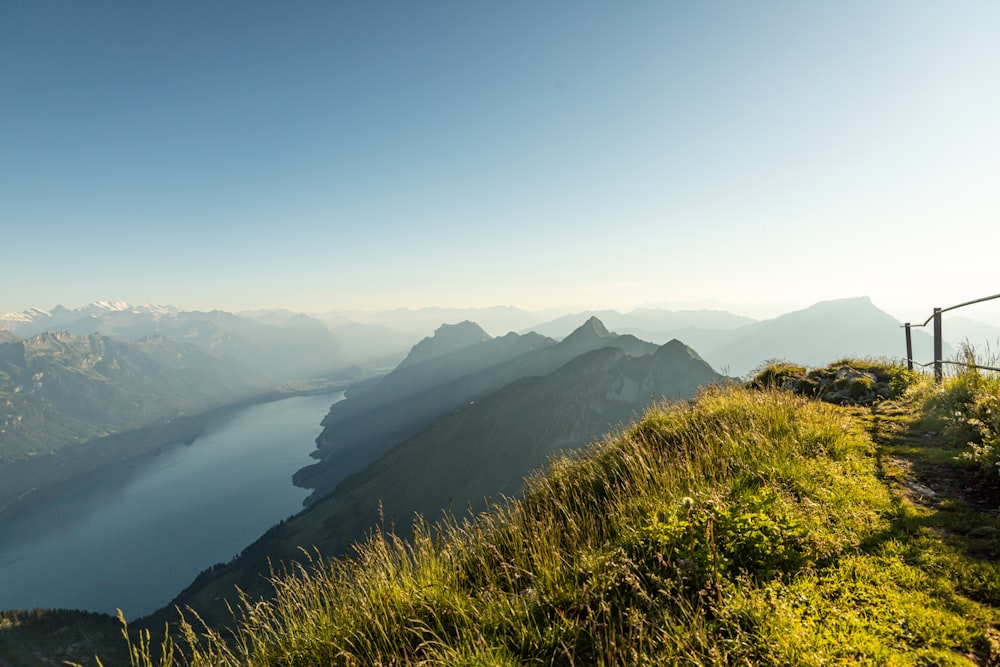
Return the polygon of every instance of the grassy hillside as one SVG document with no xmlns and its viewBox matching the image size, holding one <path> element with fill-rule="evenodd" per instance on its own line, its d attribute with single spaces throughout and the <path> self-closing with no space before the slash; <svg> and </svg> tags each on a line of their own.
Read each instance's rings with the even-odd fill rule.
<svg viewBox="0 0 1000 667">
<path fill-rule="evenodd" d="M 981 406 L 999 383 L 965 378 L 938 390 L 920 381 L 903 396 L 864 407 L 842 407 L 775 388 L 715 387 L 690 402 L 660 406 L 631 427 L 578 455 L 556 459 L 530 482 L 523 498 L 494 508 L 474 522 L 414 526 L 406 541 L 377 531 L 348 562 L 321 559 L 276 577 L 274 601 L 247 600 L 236 611 L 236 635 L 204 627 L 189 614 L 164 647 L 148 647 L 145 633 L 133 632 L 134 665 L 385 665 L 906 664 L 997 664 L 1000 648 L 1000 529 L 995 511 L 985 511 L 978 474 L 982 457 L 961 457 L 994 441 L 981 424 L 959 424 L 962 406 Z M 897 368 L 887 370 L 896 393 L 914 378 Z M 975 449 L 953 433 L 968 426 Z M 973 397 L 963 402 L 958 393 L 973 384 Z"/>
<path fill-rule="evenodd" d="M 612 333 L 596 318 L 591 318 L 558 343 L 534 333 L 521 335 L 510 333 L 499 338 L 491 338 L 475 324 L 443 325 L 429 338 L 418 344 L 402 364 L 366 391 L 348 395 L 347 399 L 334 405 L 323 422 L 324 430 L 317 439 L 317 463 L 301 468 L 292 479 L 298 485 L 315 490 L 306 503 L 317 502 L 351 474 L 362 471 L 377 458 L 474 401 L 478 401 L 521 378 L 547 375 L 586 353 L 606 347 L 615 347 L 633 358 L 653 354 L 659 347 L 631 336 Z"/>
<path fill-rule="evenodd" d="M 230 562 L 205 571 L 155 618 L 175 618 L 174 606 L 190 606 L 212 621 L 221 622 L 230 616 L 226 604 L 235 586 L 252 595 L 266 594 L 272 589 L 260 573 L 268 573 L 269 562 L 301 560 L 301 549 L 318 547 L 326 556 L 340 556 L 364 536 L 381 517 L 388 524 L 408 526 L 416 512 L 432 522 L 451 509 L 457 516 L 486 508 L 488 500 L 521 493 L 524 478 L 547 460 L 554 450 L 577 450 L 617 427 L 635 421 L 658 397 L 689 398 L 702 386 L 722 380 L 694 351 L 675 340 L 650 355 L 632 358 L 615 346 L 584 353 L 546 376 L 522 378 L 483 398 L 469 403 L 430 428 L 400 444 L 303 511 L 274 527 Z"/>
</svg>

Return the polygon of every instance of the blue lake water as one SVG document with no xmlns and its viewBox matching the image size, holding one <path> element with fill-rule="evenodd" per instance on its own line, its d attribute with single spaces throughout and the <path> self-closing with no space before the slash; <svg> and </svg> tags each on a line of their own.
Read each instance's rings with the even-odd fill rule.
<svg viewBox="0 0 1000 667">
<path fill-rule="evenodd" d="M 157 455 L 99 473 L 95 478 L 0 526 L 0 609 L 67 608 L 113 613 L 119 607 L 130 620 L 166 605 L 205 568 L 231 559 L 272 525 L 301 509 L 307 491 L 292 486 L 291 475 L 312 460 L 309 456 L 329 407 L 344 396 L 340 393 L 292 397 L 244 408 L 210 427 L 191 444 L 176 444 Z"/>
</svg>

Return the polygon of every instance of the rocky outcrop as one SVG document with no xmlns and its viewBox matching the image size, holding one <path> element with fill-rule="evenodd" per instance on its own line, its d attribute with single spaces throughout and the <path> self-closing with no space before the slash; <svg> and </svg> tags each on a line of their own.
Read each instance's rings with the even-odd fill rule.
<svg viewBox="0 0 1000 667">
<path fill-rule="evenodd" d="M 764 368 L 751 382 L 751 386 L 779 388 L 839 405 L 870 405 L 878 401 L 891 398 L 897 395 L 904 385 L 900 377 L 892 373 L 883 365 L 869 365 L 862 362 L 837 363 L 826 367 L 808 370 L 804 367 L 785 363 L 773 363 Z"/>
</svg>

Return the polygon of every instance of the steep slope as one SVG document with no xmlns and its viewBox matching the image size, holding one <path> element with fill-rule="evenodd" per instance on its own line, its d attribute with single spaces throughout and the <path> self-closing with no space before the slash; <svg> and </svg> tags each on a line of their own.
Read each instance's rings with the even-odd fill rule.
<svg viewBox="0 0 1000 667">
<path fill-rule="evenodd" d="M 520 376 L 518 360 L 540 349 L 554 345 L 553 341 L 534 334 L 522 336 L 512 333 L 499 338 L 490 338 L 476 325 L 469 323 L 460 325 L 442 325 L 431 338 L 420 342 L 400 365 L 374 385 L 352 394 L 333 407 L 323 422 L 324 430 L 317 439 L 317 451 L 314 455 L 320 462 L 296 472 L 295 484 L 316 490 L 314 498 L 334 488 L 339 481 L 362 468 L 392 447 L 430 425 L 467 402 Z"/>
<path fill-rule="evenodd" d="M 691 349 L 675 340 L 654 353 L 634 358 L 617 347 L 604 347 L 584 353 L 547 375 L 524 377 L 468 405 L 394 449 L 359 474 L 348 479 L 315 510 L 325 526 L 336 525 L 344 531 L 332 540 L 321 532 L 305 530 L 299 535 L 302 545 L 326 538 L 325 545 L 340 551 L 347 545 L 343 539 L 356 540 L 379 519 L 379 502 L 384 518 L 407 525 L 415 512 L 432 520 L 446 507 L 461 513 L 470 506 L 477 511 L 483 508 L 483 498 L 519 494 L 525 475 L 558 449 L 575 449 L 600 438 L 617 426 L 637 419 L 655 400 L 689 398 L 700 387 L 723 379 Z"/>
<path fill-rule="evenodd" d="M 3 475 L 0 487 L 0 506 L 10 497 L 26 490 L 41 470 L 74 474 L 63 453 L 94 439 L 162 423 L 184 414 L 194 414 L 247 397 L 260 389 L 252 375 L 234 363 L 158 336 L 130 343 L 96 335 L 80 336 L 67 333 L 44 333 L 34 337 L 0 344 L 0 471 Z"/>
<path fill-rule="evenodd" d="M 994 665 L 1000 657 L 1000 551 L 998 518 L 968 495 L 969 471 L 942 450 L 941 423 L 926 422 L 911 393 L 871 408 L 839 407 L 776 390 L 758 391 L 733 385 L 708 390 L 691 402 L 660 407 L 617 436 L 578 455 L 560 458 L 533 477 L 522 499 L 506 503 L 466 524 L 396 526 L 400 540 L 376 532 L 348 562 L 319 560 L 278 580 L 275 600 L 248 599 L 239 605 L 236 635 L 184 628 L 199 644 L 184 652 L 196 664 L 306 667 L 339 664 L 422 665 L 911 665 Z M 884 369 L 900 380 L 913 379 L 900 367 Z"/>
<path fill-rule="evenodd" d="M 234 364 L 163 338 L 148 338 L 130 343 L 96 335 L 81 336 L 65 333 L 46 333 L 24 340 L 0 344 L 0 396 L 4 400 L 0 433 L 0 460 L 9 460 L 42 453 L 100 436 L 147 424 L 184 412 L 221 404 L 242 396 L 253 387 L 252 376 Z"/>
<path fill-rule="evenodd" d="M 617 425 L 636 419 L 655 399 L 689 397 L 701 386 L 723 379 L 691 349 L 675 340 L 649 354 L 634 358 L 613 345 L 585 352 L 547 375 L 522 378 L 461 409 L 397 447 L 359 473 L 344 480 L 337 489 L 264 536 L 231 564 L 205 574 L 172 604 L 190 605 L 213 616 L 221 611 L 221 600 L 235 584 L 251 592 L 264 592 L 258 572 L 266 570 L 268 559 L 289 561 L 301 557 L 300 547 L 318 547 L 324 554 L 339 554 L 382 520 L 407 525 L 415 512 L 432 519 L 449 507 L 462 514 L 466 508 L 481 509 L 485 499 L 520 492 L 524 476 L 557 449 L 573 449 L 599 438 Z M 581 329 L 580 337 L 598 333 L 604 328 L 596 320 Z M 606 335 L 604 340 L 614 341 L 621 337 Z"/>
<path fill-rule="evenodd" d="M 436 330 L 433 336 L 425 338 L 416 344 L 404 360 L 399 364 L 398 369 L 402 369 L 410 367 L 442 357 L 479 344 L 488 342 L 493 338 L 477 324 L 468 320 L 452 325 L 443 325 Z"/>
<path fill-rule="evenodd" d="M 419 363 L 404 363 L 369 390 L 336 404 L 324 421 L 324 430 L 317 440 L 319 463 L 299 471 L 295 477 L 296 484 L 315 489 L 314 499 L 333 489 L 340 480 L 359 470 L 388 450 L 472 401 L 476 400 L 521 377 L 548 374 L 583 353 L 611 345 L 635 357 L 653 352 L 657 346 L 628 336 L 610 333 L 597 318 L 591 318 L 559 344 L 533 333 L 522 335 L 512 333 L 477 344 L 462 344 L 459 348 Z M 434 336 L 450 332 L 448 326 L 440 328 Z"/>
</svg>

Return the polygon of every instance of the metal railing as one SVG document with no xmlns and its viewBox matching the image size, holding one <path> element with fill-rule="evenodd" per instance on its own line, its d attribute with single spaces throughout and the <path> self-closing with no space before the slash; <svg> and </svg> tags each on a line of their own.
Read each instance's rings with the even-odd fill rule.
<svg viewBox="0 0 1000 667">
<path fill-rule="evenodd" d="M 913 325 L 908 322 L 904 323 L 907 355 L 907 365 L 909 370 L 913 370 L 914 363 L 912 349 L 911 327 L 923 327 L 933 321 L 934 362 L 915 364 L 923 367 L 933 365 L 935 381 L 941 382 L 943 375 L 943 364 L 948 364 L 972 367 L 1000 372 L 999 368 L 962 362 L 944 361 L 942 351 L 943 347 L 942 334 L 942 313 L 955 309 L 999 298 L 1000 294 L 995 294 L 944 308 L 934 308 L 933 313 L 923 324 Z"/>
</svg>

